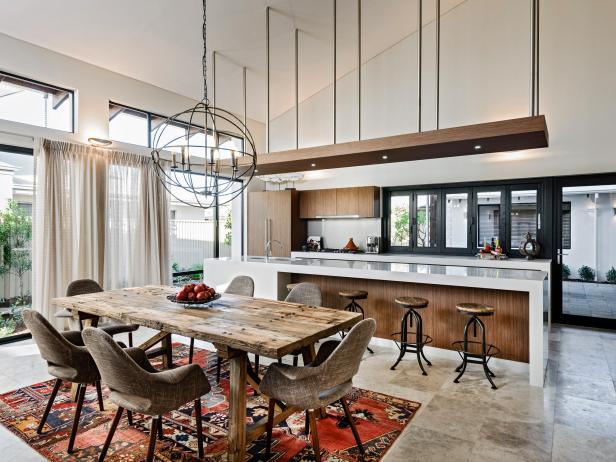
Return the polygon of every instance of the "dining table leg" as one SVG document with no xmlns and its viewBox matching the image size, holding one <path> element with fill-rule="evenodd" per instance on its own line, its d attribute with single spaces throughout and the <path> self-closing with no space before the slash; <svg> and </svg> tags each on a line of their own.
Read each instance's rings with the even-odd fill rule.
<svg viewBox="0 0 616 462">
<path fill-rule="evenodd" d="M 246 353 L 241 351 L 234 351 L 228 350 L 228 358 L 230 365 L 230 383 L 228 439 L 228 462 L 243 462 L 245 458 L 246 448 L 246 387 L 248 359 Z"/>
</svg>

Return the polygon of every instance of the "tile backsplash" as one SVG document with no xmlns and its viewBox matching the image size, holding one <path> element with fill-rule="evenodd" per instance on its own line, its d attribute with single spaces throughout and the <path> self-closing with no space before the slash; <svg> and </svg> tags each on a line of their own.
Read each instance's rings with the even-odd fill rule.
<svg viewBox="0 0 616 462">
<path fill-rule="evenodd" d="M 345 246 L 348 241 L 349 237 L 353 237 L 354 242 L 362 250 L 366 251 L 366 237 L 369 235 L 381 236 L 381 218 L 336 218 L 330 219 L 308 220 L 308 235 L 317 235 L 323 237 L 323 246 L 327 248 L 341 248 Z"/>
</svg>

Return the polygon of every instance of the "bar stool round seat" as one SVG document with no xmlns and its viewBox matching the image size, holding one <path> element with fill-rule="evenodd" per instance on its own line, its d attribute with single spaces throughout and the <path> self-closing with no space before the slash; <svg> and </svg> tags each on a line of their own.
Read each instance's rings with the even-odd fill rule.
<svg viewBox="0 0 616 462">
<path fill-rule="evenodd" d="M 455 341 L 452 345 L 458 352 L 463 362 L 456 368 L 456 372 L 459 372 L 458 376 L 454 379 L 454 383 L 459 383 L 459 380 L 465 372 L 468 364 L 478 364 L 482 365 L 485 375 L 491 385 L 492 389 L 498 389 L 492 379 L 495 375 L 488 366 L 489 359 L 501 352 L 495 345 L 487 343 L 486 336 L 486 327 L 480 317 L 492 316 L 495 312 L 495 308 L 489 305 L 480 303 L 469 303 L 465 302 L 456 304 L 456 309 L 463 314 L 469 316 L 469 320 L 465 323 L 463 340 Z M 473 328 L 472 336 L 475 340 L 469 340 L 469 328 Z M 478 328 L 480 332 L 478 336 Z"/>
<path fill-rule="evenodd" d="M 426 299 L 419 297 L 405 296 L 395 298 L 395 303 L 405 308 L 410 308 L 417 309 L 426 308 L 429 303 Z"/>
<path fill-rule="evenodd" d="M 456 305 L 456 308 L 459 312 L 470 315 L 484 316 L 488 316 L 494 314 L 495 308 L 489 305 L 478 303 L 460 303 Z"/>
<path fill-rule="evenodd" d="M 298 285 L 300 284 L 298 283 L 290 283 L 286 285 L 286 289 L 290 292 Z"/>
<path fill-rule="evenodd" d="M 341 290 L 338 294 L 341 298 L 345 298 L 351 301 L 345 306 L 344 310 L 351 312 L 361 313 L 363 319 L 365 319 L 365 314 L 363 308 L 355 300 L 364 300 L 368 298 L 368 292 L 364 290 Z M 343 339 L 346 335 L 346 331 L 341 331 L 340 334 Z M 367 347 L 367 349 L 370 353 L 374 353 L 370 347 Z"/>
<path fill-rule="evenodd" d="M 347 291 L 341 291 L 339 292 L 339 296 L 345 298 L 353 300 L 358 300 L 367 299 L 368 295 L 368 292 L 363 290 L 349 290 Z"/>
</svg>

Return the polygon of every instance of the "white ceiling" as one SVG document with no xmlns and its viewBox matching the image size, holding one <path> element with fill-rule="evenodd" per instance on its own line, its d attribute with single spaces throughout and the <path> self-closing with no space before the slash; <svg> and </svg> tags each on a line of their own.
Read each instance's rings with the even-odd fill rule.
<svg viewBox="0 0 616 462">
<path fill-rule="evenodd" d="M 196 0 L 0 0 L 0 32 L 17 38 L 189 97 L 200 99 L 202 94 L 201 65 L 201 0 Z M 272 117 L 293 106 L 293 28 L 301 29 L 301 78 L 300 99 L 304 99 L 332 82 L 332 0 L 208 0 L 208 49 L 220 53 L 217 63 L 217 104 L 239 112 L 243 109 L 241 95 L 241 65 L 248 68 L 248 100 L 249 116 L 258 120 L 265 120 L 265 6 L 272 6 L 271 33 Z M 364 34 L 362 59 L 367 60 L 394 44 L 416 28 L 416 3 L 405 0 L 372 0 L 363 2 Z M 338 0 L 338 77 L 356 67 L 356 0 Z M 425 20 L 429 19 L 431 9 L 425 7 Z"/>
</svg>

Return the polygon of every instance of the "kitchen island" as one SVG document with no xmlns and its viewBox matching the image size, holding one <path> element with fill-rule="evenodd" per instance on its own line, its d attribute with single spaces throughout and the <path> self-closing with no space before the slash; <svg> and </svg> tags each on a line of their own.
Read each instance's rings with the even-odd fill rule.
<svg viewBox="0 0 616 462">
<path fill-rule="evenodd" d="M 424 319 L 424 331 L 434 339 L 432 346 L 449 350 L 453 341 L 461 339 L 466 318 L 454 309 L 457 302 L 479 302 L 496 306 L 496 315 L 486 319 L 488 341 L 501 349 L 500 358 L 529 363 L 529 380 L 531 385 L 542 386 L 547 358 L 547 344 L 546 333 L 549 326 L 547 314 L 548 276 L 546 271 L 427 264 L 316 259 L 272 258 L 268 262 L 262 257 L 206 259 L 204 263 L 205 281 L 221 290 L 235 276 L 242 274 L 251 276 L 255 282 L 255 296 L 283 300 L 287 293 L 286 286 L 289 282 L 313 282 L 319 285 L 323 293 L 323 306 L 342 309 L 346 302 L 338 297 L 339 290 L 361 289 L 369 291 L 369 297 L 362 304 L 367 316 L 377 320 L 376 338 L 391 339 L 391 333 L 399 331 L 403 310 L 396 306 L 394 299 L 399 296 L 413 295 L 428 299 L 431 305 L 421 313 Z"/>
</svg>

